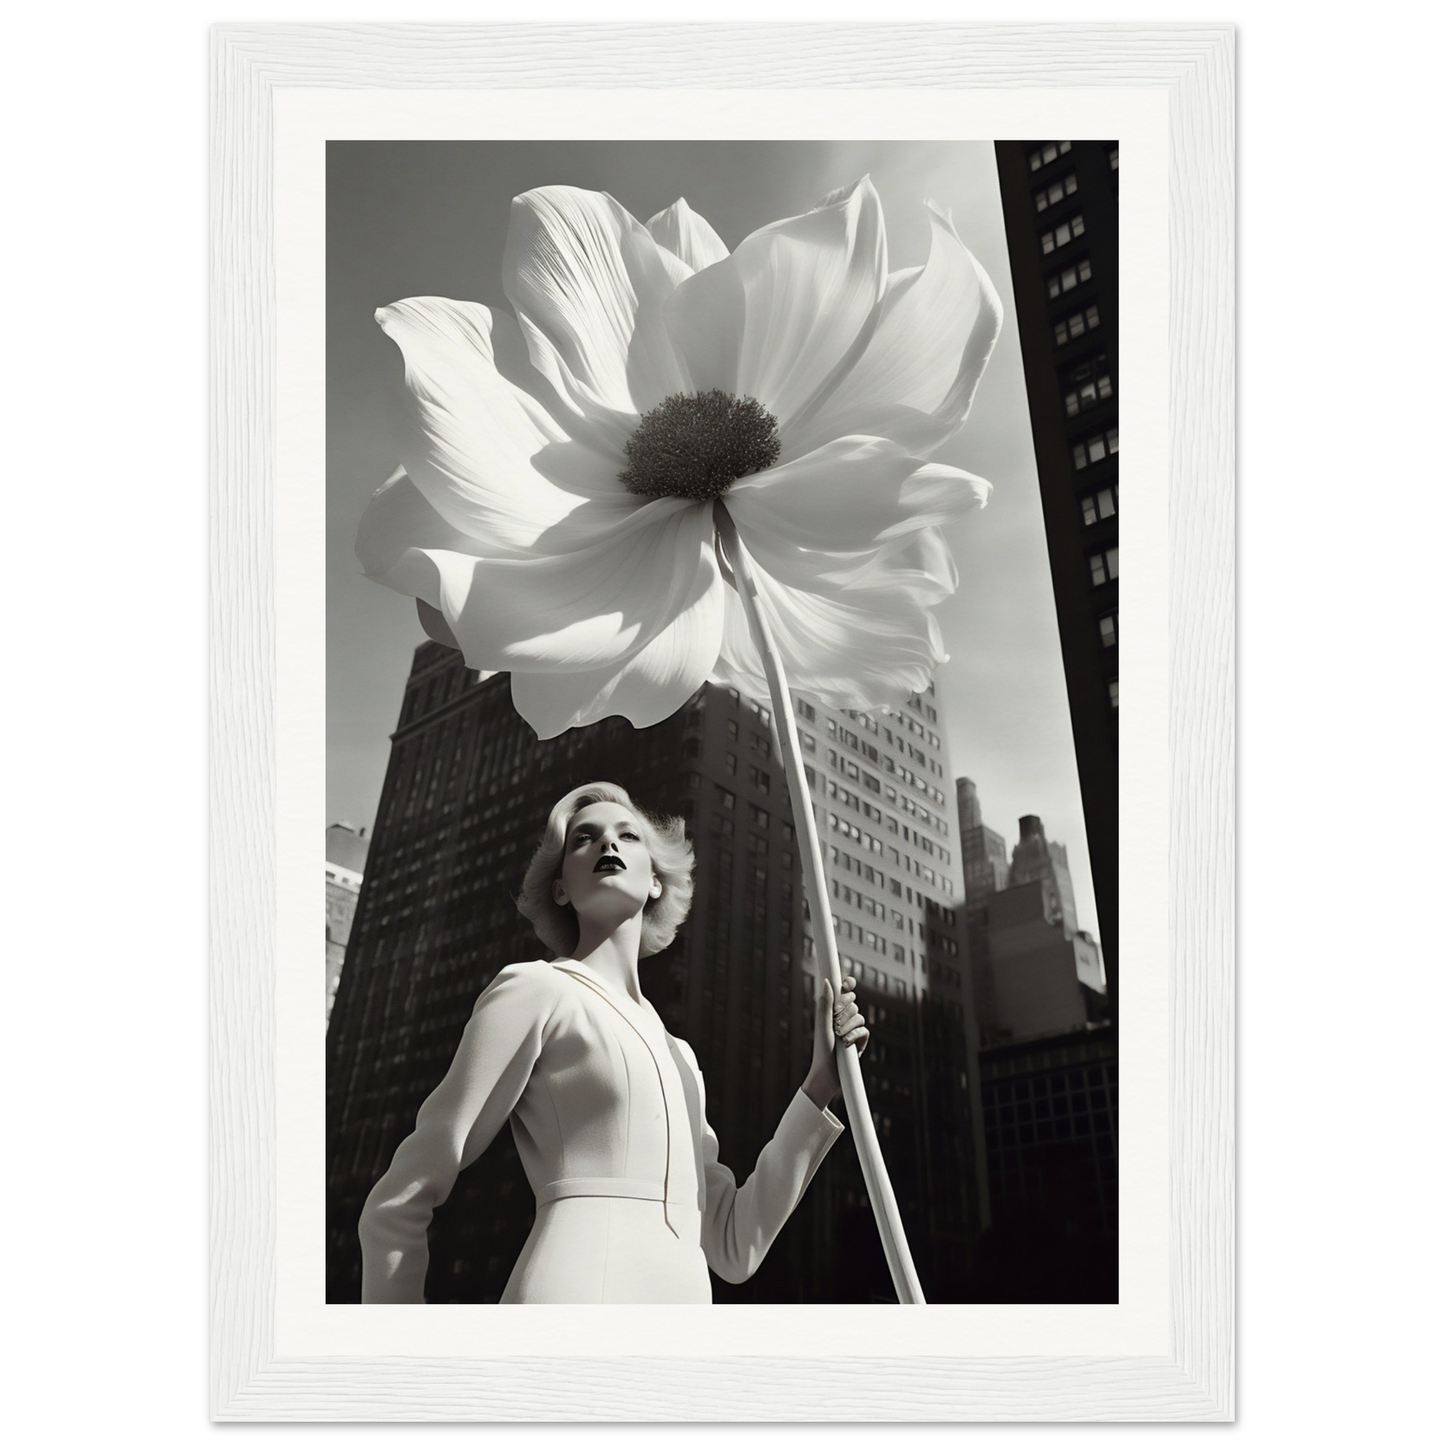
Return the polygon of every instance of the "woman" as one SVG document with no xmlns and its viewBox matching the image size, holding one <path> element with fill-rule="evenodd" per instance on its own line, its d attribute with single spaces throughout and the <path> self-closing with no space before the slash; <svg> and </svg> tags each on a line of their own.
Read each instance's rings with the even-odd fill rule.
<svg viewBox="0 0 1445 1445">
<path fill-rule="evenodd" d="M 745 1184 L 718 1162 L 718 1141 L 706 1121 L 703 1083 L 692 1049 L 668 1033 L 639 987 L 638 960 L 668 946 L 686 916 L 692 895 L 692 851 L 679 820 L 652 821 L 615 785 L 600 783 L 573 790 L 556 804 L 525 878 L 519 907 L 558 958 L 506 966 L 479 998 L 447 1076 L 421 1106 L 415 1127 L 368 1198 L 361 1216 L 364 1303 L 422 1303 L 427 1263 L 426 1227 L 463 1169 L 481 1155 L 508 1117 L 537 1205 L 536 1219 L 501 1303 L 711 1303 L 710 1268 L 731 1283 L 751 1278 L 843 1126 L 827 1107 L 841 1094 L 833 1037 L 862 1050 L 868 1037 L 847 978 L 836 1010 L 826 978 L 815 1016 L 813 1065 Z"/>
</svg>

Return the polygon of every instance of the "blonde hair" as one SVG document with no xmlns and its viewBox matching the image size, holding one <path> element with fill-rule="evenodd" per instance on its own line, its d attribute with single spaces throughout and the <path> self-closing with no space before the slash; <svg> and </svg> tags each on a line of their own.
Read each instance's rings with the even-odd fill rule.
<svg viewBox="0 0 1445 1445">
<path fill-rule="evenodd" d="M 602 781 L 578 787 L 565 795 L 552 809 L 539 844 L 527 868 L 516 906 L 542 941 L 558 957 L 567 957 L 577 947 L 579 924 L 572 908 L 556 903 L 551 886 L 560 877 L 565 841 L 572 820 L 584 807 L 608 801 L 629 808 L 637 820 L 655 873 L 662 887 L 661 895 L 644 905 L 639 956 L 647 957 L 669 946 L 688 914 L 693 894 L 693 847 L 686 839 L 683 819 L 655 817 L 638 808 L 623 787 Z"/>
</svg>

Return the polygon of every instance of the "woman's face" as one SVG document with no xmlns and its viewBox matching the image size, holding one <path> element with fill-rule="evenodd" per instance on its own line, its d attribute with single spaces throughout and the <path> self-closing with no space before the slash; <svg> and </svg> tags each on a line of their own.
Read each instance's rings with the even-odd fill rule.
<svg viewBox="0 0 1445 1445">
<path fill-rule="evenodd" d="M 588 920 L 607 928 L 638 914 L 650 899 L 661 896 L 661 885 L 654 872 L 642 829 L 631 810 L 612 801 L 587 805 L 572 817 L 564 840 L 561 873 L 553 888 L 554 900 L 574 907 L 579 920 Z"/>
</svg>

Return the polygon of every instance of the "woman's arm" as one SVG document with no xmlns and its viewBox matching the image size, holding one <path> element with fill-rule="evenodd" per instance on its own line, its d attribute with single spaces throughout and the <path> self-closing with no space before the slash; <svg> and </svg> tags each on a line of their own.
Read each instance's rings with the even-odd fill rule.
<svg viewBox="0 0 1445 1445">
<path fill-rule="evenodd" d="M 764 1147 L 748 1180 L 739 1187 L 731 1170 L 718 1161 L 718 1138 L 704 1120 L 703 1143 L 706 1195 L 702 1226 L 702 1244 L 709 1268 L 729 1283 L 743 1283 L 756 1272 L 784 1224 L 796 1207 L 821 1162 L 844 1127 L 827 1109 L 821 1110 L 800 1091 L 791 1100 L 772 1139 Z"/>
<path fill-rule="evenodd" d="M 366 1199 L 359 1225 L 363 1259 L 362 1303 L 422 1303 L 428 1262 L 427 1231 L 434 1209 L 446 1200 L 460 1171 L 482 1154 L 518 1103 L 538 1057 L 554 998 L 544 982 L 551 972 L 522 963 L 504 968 L 480 997 L 446 1076 L 421 1106 L 414 1131 L 400 1144 L 387 1171 Z"/>
</svg>

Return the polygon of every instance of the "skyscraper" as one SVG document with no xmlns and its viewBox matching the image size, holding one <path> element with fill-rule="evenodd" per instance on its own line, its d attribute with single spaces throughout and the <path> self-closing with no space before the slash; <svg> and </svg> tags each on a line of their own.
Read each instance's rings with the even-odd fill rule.
<svg viewBox="0 0 1445 1445">
<path fill-rule="evenodd" d="M 550 806 L 571 787 L 601 778 L 621 783 L 643 807 L 684 817 L 698 852 L 692 915 L 669 950 L 642 963 L 642 984 L 668 1028 L 694 1046 L 708 1084 L 708 1111 L 726 1162 L 744 1179 L 805 1073 L 811 1056 L 817 962 L 804 906 L 797 840 L 767 708 L 710 685 L 665 723 L 637 732 L 618 718 L 540 742 L 513 711 L 506 677 L 478 681 L 454 652 L 429 642 L 418 649 L 393 743 L 366 876 L 328 1038 L 328 1299 L 338 1302 L 359 1298 L 359 1253 L 354 1230 L 361 1203 L 447 1066 L 477 994 L 506 962 L 546 955 L 512 901 Z M 872 1036 L 862 1063 L 878 1130 L 923 1278 L 956 1279 L 978 1225 L 980 1115 L 970 1105 L 972 1019 L 964 1008 L 966 959 L 954 906 L 957 860 L 943 809 L 941 745 L 934 699 L 924 697 L 898 717 L 863 720 L 797 701 L 845 970 L 857 974 Z M 852 1148 L 833 1151 L 757 1275 L 743 1286 L 714 1285 L 719 1301 L 801 1301 L 891 1295 Z M 496 1300 L 532 1223 L 532 1197 L 506 1131 L 462 1177 L 433 1223 L 428 1298 L 436 1302 Z"/>
<path fill-rule="evenodd" d="M 1103 980 L 1098 965 L 1096 944 L 1083 933 L 1068 934 L 1046 881 L 1035 880 L 1017 884 L 992 896 L 987 907 L 988 966 L 990 977 L 990 1011 L 984 1027 L 990 1042 L 1068 1031 L 1104 1014 Z"/>
<path fill-rule="evenodd" d="M 1118 422 L 1118 145 L 1112 141 L 996 142 L 999 179 L 1067 688 L 1111 1002 L 1115 998 L 1118 876 L 1118 649 L 1119 643 Z"/>
<path fill-rule="evenodd" d="M 1032 814 L 1019 818 L 1019 840 L 1006 867 L 1007 847 L 1002 837 L 985 826 L 976 786 L 962 777 L 956 782 L 968 888 L 965 911 L 980 1034 L 985 1044 L 1067 1029 L 1110 1017 L 1103 964 L 1096 940 L 1077 926 L 1077 912 L 1066 847 L 1048 839 L 1042 821 Z"/>
<path fill-rule="evenodd" d="M 976 786 L 970 778 L 962 777 L 955 781 L 960 830 L 959 843 L 964 882 L 966 910 L 983 903 L 989 895 L 1009 885 L 1009 856 L 1005 838 L 983 823 Z"/>
<path fill-rule="evenodd" d="M 1003 839 L 984 826 L 976 787 L 966 778 L 957 780 L 961 822 L 976 854 L 986 833 L 992 867 L 971 871 L 966 913 L 981 1032 L 979 1075 L 991 1226 L 967 1285 L 974 1302 L 1109 1302 L 1117 1299 L 1118 1105 L 1117 1051 L 1098 947 L 1086 932 L 1078 930 L 1066 850 L 1049 840 L 1039 817 L 1023 816 L 1010 869 L 1001 864 L 1007 853 Z"/>
<path fill-rule="evenodd" d="M 1061 924 L 1066 937 L 1071 938 L 1078 932 L 1074 896 L 1066 849 L 1062 844 L 1047 839 L 1040 819 L 1032 814 L 1019 818 L 1020 839 L 1013 851 L 1009 872 L 1009 885 L 1013 887 L 1036 881 L 1042 885 L 1046 911 L 1050 919 Z"/>
<path fill-rule="evenodd" d="M 987 1182 L 982 1169 L 982 1114 L 976 1103 L 978 1026 L 963 904 L 962 856 L 950 816 L 949 763 L 932 686 L 901 709 L 872 715 L 816 709 L 803 699 L 798 728 L 805 754 L 818 760 L 809 769 L 844 968 L 860 978 L 859 996 L 877 1044 L 862 1059 L 870 1100 L 927 1299 L 961 1299 L 973 1244 L 988 1218 Z M 861 1300 L 892 1299 L 855 1155 L 850 1154 L 834 1173 L 847 1176 L 833 1210 L 850 1225 Z"/>
</svg>

